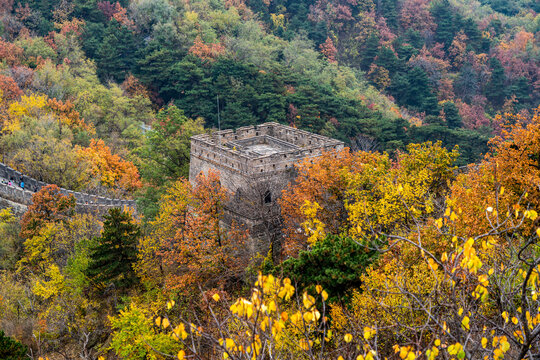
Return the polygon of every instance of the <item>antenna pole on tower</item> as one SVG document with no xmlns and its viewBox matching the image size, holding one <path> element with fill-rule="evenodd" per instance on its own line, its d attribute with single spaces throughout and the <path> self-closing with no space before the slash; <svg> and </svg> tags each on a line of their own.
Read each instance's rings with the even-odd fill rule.
<svg viewBox="0 0 540 360">
<path fill-rule="evenodd" d="M 219 99 L 219 95 L 217 95 L 216 98 L 217 103 L 217 107 L 218 125 L 218 129 L 219 133 L 221 131 L 220 120 L 220 116 Z M 219 146 L 221 147 L 221 134 L 218 135 Z"/>
</svg>

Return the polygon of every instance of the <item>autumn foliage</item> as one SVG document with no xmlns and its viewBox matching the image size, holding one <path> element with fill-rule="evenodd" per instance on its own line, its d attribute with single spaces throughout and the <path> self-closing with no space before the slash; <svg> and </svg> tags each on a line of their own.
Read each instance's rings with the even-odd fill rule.
<svg viewBox="0 0 540 360">
<path fill-rule="evenodd" d="M 10 77 L 4 75 L 0 75 L 0 89 L 2 93 L 2 97 L 7 100 L 15 100 L 19 98 L 23 93 L 16 82 Z"/>
<path fill-rule="evenodd" d="M 163 270 L 163 283 L 167 289 L 178 291 L 188 298 L 194 297 L 199 287 L 205 290 L 216 288 L 224 290 L 240 282 L 246 259 L 242 256 L 246 233 L 237 228 L 225 229 L 220 226 L 224 214 L 224 206 L 229 196 L 225 189 L 221 187 L 218 174 L 210 171 L 208 175 L 200 174 L 193 186 L 186 180 L 181 180 L 173 184 L 162 200 L 158 217 L 153 223 L 154 232 L 144 243 L 140 265 L 141 276 L 149 281 L 156 281 L 152 277 L 158 274 L 156 266 Z"/>
<path fill-rule="evenodd" d="M 326 58 L 330 63 L 335 63 L 337 62 L 336 58 L 337 52 L 337 50 L 331 38 L 329 36 L 324 43 L 320 45 L 321 52 Z"/>
<path fill-rule="evenodd" d="M 540 95 L 538 0 L 387 0 L 196 0 L 0 1 L 0 161 L 27 176 L 52 185 L 38 191 L 21 220 L 22 206 L 0 211 L 0 329 L 29 348 L 15 355 L 35 359 L 128 360 L 201 359 L 335 359 L 339 360 L 536 359 L 540 354 L 539 274 L 540 132 L 538 106 Z M 287 187 L 276 207 L 252 210 L 267 216 L 266 233 L 275 229 L 271 241 L 252 239 L 240 224 L 229 226 L 234 207 L 216 172 L 206 172 L 188 182 L 191 137 L 217 127 L 232 129 L 274 121 L 344 141 L 352 150 L 325 153 L 297 164 L 297 178 Z M 75 198 L 64 196 L 59 187 L 105 197 L 137 199 L 137 209 L 132 214 L 115 209 L 105 218 L 103 206 L 75 204 Z M 2 185 L 6 193 L 23 191 L 16 185 Z M 271 189 L 272 201 L 280 196 Z"/>
<path fill-rule="evenodd" d="M 281 203 L 286 239 L 284 247 L 287 254 L 296 254 L 298 250 L 305 249 L 311 243 L 321 240 L 328 234 L 349 234 L 360 239 L 371 231 L 386 231 L 409 227 L 416 217 L 423 217 L 436 211 L 437 198 L 444 195 L 447 188 L 447 181 L 453 178 L 451 164 L 457 156 L 457 150 L 449 152 L 438 144 L 409 145 L 408 153 L 400 154 L 394 162 L 385 154 L 362 152 L 350 153 L 348 149 L 335 153 L 327 153 L 315 160 L 307 160 L 298 166 L 299 175 L 297 181 L 284 193 Z M 400 182 L 401 186 L 396 188 L 396 184 Z"/>
<path fill-rule="evenodd" d="M 208 44 L 204 43 L 199 35 L 195 40 L 193 46 L 189 49 L 189 53 L 190 53 L 199 58 L 203 60 L 207 60 L 212 61 L 225 53 L 225 47 L 220 43 L 212 43 Z"/>
<path fill-rule="evenodd" d="M 21 237 L 28 238 L 38 235 L 39 231 L 48 223 L 52 223 L 66 220 L 74 210 L 75 204 L 75 198 L 71 195 L 67 196 L 62 194 L 57 185 L 47 185 L 32 196 L 32 203 L 23 217 L 21 221 Z"/>
<path fill-rule="evenodd" d="M 71 101 L 67 100 L 64 102 L 55 98 L 47 100 L 48 109 L 58 116 L 61 123 L 68 127 L 72 129 L 85 130 L 93 133 L 92 127 L 85 123 L 84 119 L 81 118 L 79 112 L 75 110 L 75 106 Z"/>
<path fill-rule="evenodd" d="M 23 51 L 20 47 L 12 43 L 0 40 L 0 59 L 6 62 L 6 64 L 12 66 L 19 65 L 22 57 Z"/>
<path fill-rule="evenodd" d="M 112 153 L 109 147 L 104 144 L 103 140 L 98 140 L 92 139 L 89 147 L 79 149 L 79 156 L 82 161 L 86 161 L 90 163 L 92 172 L 100 181 L 104 186 L 122 191 L 132 191 L 142 186 L 137 168 L 131 162 L 123 160 L 120 156 Z"/>
</svg>

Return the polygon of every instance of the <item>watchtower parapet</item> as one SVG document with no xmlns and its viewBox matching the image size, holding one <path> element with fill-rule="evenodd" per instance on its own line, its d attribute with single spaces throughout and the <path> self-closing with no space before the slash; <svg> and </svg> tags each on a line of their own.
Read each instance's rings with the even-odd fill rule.
<svg viewBox="0 0 540 360">
<path fill-rule="evenodd" d="M 260 125 L 239 128 L 235 131 L 231 130 L 218 131 L 212 134 L 205 134 L 192 137 L 191 146 L 190 181 L 194 180 L 199 173 L 210 168 L 220 171 L 225 187 L 234 192 L 239 184 L 227 182 L 227 176 L 234 174 L 251 178 L 272 175 L 276 173 L 290 171 L 296 163 L 303 159 L 320 156 L 324 151 L 339 150 L 343 148 L 343 142 L 323 136 L 273 122 Z"/>
</svg>

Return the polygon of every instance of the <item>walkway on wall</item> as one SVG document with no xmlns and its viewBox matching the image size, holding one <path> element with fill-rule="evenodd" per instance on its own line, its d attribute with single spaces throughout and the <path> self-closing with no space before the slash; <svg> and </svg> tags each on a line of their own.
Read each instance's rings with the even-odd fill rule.
<svg viewBox="0 0 540 360">
<path fill-rule="evenodd" d="M 27 206 L 32 203 L 32 195 L 43 187 L 48 185 L 47 183 L 31 178 L 0 162 L 0 177 L 12 182 L 12 185 L 0 182 L 0 197 L 22 205 Z M 60 188 L 60 192 L 67 196 L 72 194 L 75 198 L 77 211 L 85 212 L 98 211 L 100 212 L 113 207 L 128 207 L 136 209 L 136 202 L 133 200 L 115 199 L 78 192 Z M 24 182 L 24 189 L 20 187 L 20 182 Z"/>
</svg>

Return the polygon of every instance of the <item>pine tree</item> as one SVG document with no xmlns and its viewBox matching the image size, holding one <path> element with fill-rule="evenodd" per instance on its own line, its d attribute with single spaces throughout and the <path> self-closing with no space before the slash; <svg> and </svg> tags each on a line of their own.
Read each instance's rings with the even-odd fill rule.
<svg viewBox="0 0 540 360">
<path fill-rule="evenodd" d="M 361 65 L 362 69 L 367 70 L 370 66 L 378 52 L 379 48 L 379 37 L 373 31 L 367 39 L 364 50 L 361 54 Z"/>
<path fill-rule="evenodd" d="M 351 288 L 357 287 L 361 285 L 360 276 L 374 259 L 377 255 L 376 252 L 368 250 L 363 246 L 349 238 L 335 235 L 330 235 L 323 240 L 316 242 L 309 251 L 301 251 L 297 257 L 291 257 L 282 264 L 281 268 L 285 274 L 303 288 L 314 286 L 311 284 L 321 284 L 328 292 L 330 296 L 329 302 L 336 301 L 349 292 Z"/>
<path fill-rule="evenodd" d="M 456 29 L 458 25 L 455 18 L 453 9 L 452 9 L 448 0 L 437 1 L 432 3 L 431 13 L 434 19 L 437 26 L 435 34 L 436 41 L 444 44 L 446 49 L 450 46 L 455 35 Z"/>
<path fill-rule="evenodd" d="M 520 77 L 513 81 L 513 82 L 506 92 L 509 95 L 515 95 L 518 102 L 520 106 L 522 106 L 531 102 L 531 98 L 530 94 L 533 93 L 531 89 L 529 84 L 529 80 L 525 77 Z"/>
<path fill-rule="evenodd" d="M 395 98 L 397 103 L 401 106 L 405 106 L 408 102 L 409 92 L 409 81 L 406 73 L 399 72 L 392 77 L 390 86 L 388 90 L 391 95 Z"/>
<path fill-rule="evenodd" d="M 131 214 L 118 208 L 112 208 L 107 215 L 104 216 L 104 226 L 102 234 L 97 240 L 98 244 L 91 251 L 90 258 L 90 262 L 86 271 L 86 276 L 96 285 L 100 287 L 112 284 L 118 289 L 125 289 L 134 284 L 137 280 L 132 264 L 137 260 L 137 241 L 141 234 L 140 226 L 135 223 Z"/>
<path fill-rule="evenodd" d="M 438 107 L 437 100 L 434 94 L 433 94 L 429 85 L 429 80 L 425 71 L 418 67 L 414 67 L 408 74 L 408 81 L 409 85 L 408 90 L 408 105 L 415 108 L 419 111 L 424 112 L 428 115 L 438 115 Z"/>
<path fill-rule="evenodd" d="M 463 25 L 463 29 L 465 34 L 468 38 L 468 44 L 472 46 L 477 51 L 481 50 L 482 44 L 482 35 L 477 25 L 473 19 L 468 18 L 464 21 Z"/>
<path fill-rule="evenodd" d="M 442 108 L 446 121 L 447 126 L 450 128 L 460 128 L 462 125 L 462 120 L 457 107 L 453 102 L 450 101 L 443 103 Z"/>
<path fill-rule="evenodd" d="M 486 96 L 494 106 L 498 107 L 502 107 L 505 97 L 505 83 L 506 79 L 504 67 L 502 66 L 500 62 L 497 58 L 493 57 L 490 61 L 490 66 L 492 70 L 491 78 L 486 86 L 485 91 Z"/>
<path fill-rule="evenodd" d="M 387 24 L 392 30 L 396 30 L 398 26 L 398 9 L 397 11 L 398 4 L 398 0 L 384 0 L 380 1 L 376 1 L 375 4 L 377 7 L 377 16 L 385 16 Z"/>
<path fill-rule="evenodd" d="M 118 82 L 123 81 L 128 73 L 133 71 L 136 61 L 137 45 L 134 37 L 132 31 L 119 23 L 115 20 L 112 20 L 109 27 L 106 31 L 103 42 L 97 52 L 97 67 L 99 76 L 103 79 L 111 78 Z"/>
<path fill-rule="evenodd" d="M 389 72 L 392 77 L 398 71 L 402 68 L 400 60 L 396 56 L 394 52 L 389 47 L 383 47 L 379 49 L 377 54 L 377 58 L 375 62 L 376 65 L 386 68 Z"/>
<path fill-rule="evenodd" d="M 27 359 L 27 347 L 19 342 L 9 337 L 4 335 L 4 331 L 0 330 L 0 359 L 5 360 L 22 360 Z"/>
</svg>

